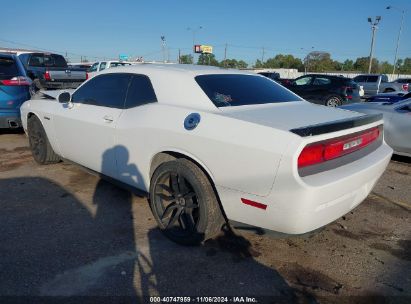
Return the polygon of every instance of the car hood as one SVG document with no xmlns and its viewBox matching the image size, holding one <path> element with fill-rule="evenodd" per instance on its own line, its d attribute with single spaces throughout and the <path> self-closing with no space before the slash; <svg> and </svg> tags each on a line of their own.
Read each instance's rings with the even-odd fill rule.
<svg viewBox="0 0 411 304">
<path fill-rule="evenodd" d="M 362 116 L 362 114 L 324 106 L 318 105 L 303 101 L 303 102 L 295 101 L 297 102 L 290 102 L 273 104 L 255 105 L 232 107 L 228 107 L 220 108 L 222 115 L 238 119 L 245 121 L 283 130 L 287 130 L 334 121 L 352 118 Z"/>
</svg>

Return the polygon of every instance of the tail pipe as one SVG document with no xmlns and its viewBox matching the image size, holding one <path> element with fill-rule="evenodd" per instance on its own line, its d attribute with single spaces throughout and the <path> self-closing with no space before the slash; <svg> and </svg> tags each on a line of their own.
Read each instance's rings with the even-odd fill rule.
<svg viewBox="0 0 411 304">
<path fill-rule="evenodd" d="M 20 126 L 18 122 L 14 120 L 9 120 L 8 123 L 10 128 L 14 129 L 15 128 L 19 128 Z"/>
</svg>

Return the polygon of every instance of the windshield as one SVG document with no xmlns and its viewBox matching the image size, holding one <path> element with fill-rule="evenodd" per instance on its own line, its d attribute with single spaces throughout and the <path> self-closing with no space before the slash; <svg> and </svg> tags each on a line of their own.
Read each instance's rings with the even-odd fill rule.
<svg viewBox="0 0 411 304">
<path fill-rule="evenodd" d="M 215 106 L 219 107 L 236 106 L 259 104 L 276 103 L 299 101 L 302 99 L 275 82 L 265 77 L 249 75 L 235 74 L 216 74 L 214 75 L 203 75 L 195 77 L 196 81 Z"/>
</svg>

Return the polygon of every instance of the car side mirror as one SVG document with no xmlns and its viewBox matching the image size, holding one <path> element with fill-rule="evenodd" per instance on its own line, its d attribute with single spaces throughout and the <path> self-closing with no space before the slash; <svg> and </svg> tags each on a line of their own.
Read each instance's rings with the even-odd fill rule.
<svg viewBox="0 0 411 304">
<path fill-rule="evenodd" d="M 68 92 L 61 92 L 63 93 L 59 94 L 58 99 L 59 103 L 69 103 L 71 100 L 71 94 Z"/>
</svg>

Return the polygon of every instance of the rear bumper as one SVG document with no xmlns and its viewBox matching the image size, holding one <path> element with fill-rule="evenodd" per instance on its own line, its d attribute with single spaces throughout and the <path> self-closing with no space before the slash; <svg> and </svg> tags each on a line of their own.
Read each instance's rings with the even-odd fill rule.
<svg viewBox="0 0 411 304">
<path fill-rule="evenodd" d="M 4 113 L 5 112 L 0 112 L 0 129 L 7 129 L 18 128 L 22 127 L 20 116 L 20 114 L 19 112 L 13 113 L 8 112 Z"/>
<path fill-rule="evenodd" d="M 51 82 L 47 82 L 45 81 L 41 82 L 41 84 L 44 88 L 49 89 L 69 89 L 76 88 L 82 84 L 85 80 L 84 81 L 80 80 L 81 81 L 65 82 L 59 82 L 55 81 Z"/>
<path fill-rule="evenodd" d="M 332 222 L 347 213 L 358 205 L 366 198 L 385 169 L 389 162 L 392 154 L 392 149 L 384 143 L 380 147 L 366 156 L 353 162 L 335 169 L 304 177 L 289 171 L 289 165 L 286 160 L 279 168 L 274 186 L 270 194 L 266 198 L 221 187 L 216 187 L 228 219 L 269 230 L 289 234 L 303 234 L 317 229 Z M 242 203 L 241 197 L 267 205 L 266 209 L 257 208 Z"/>
</svg>

